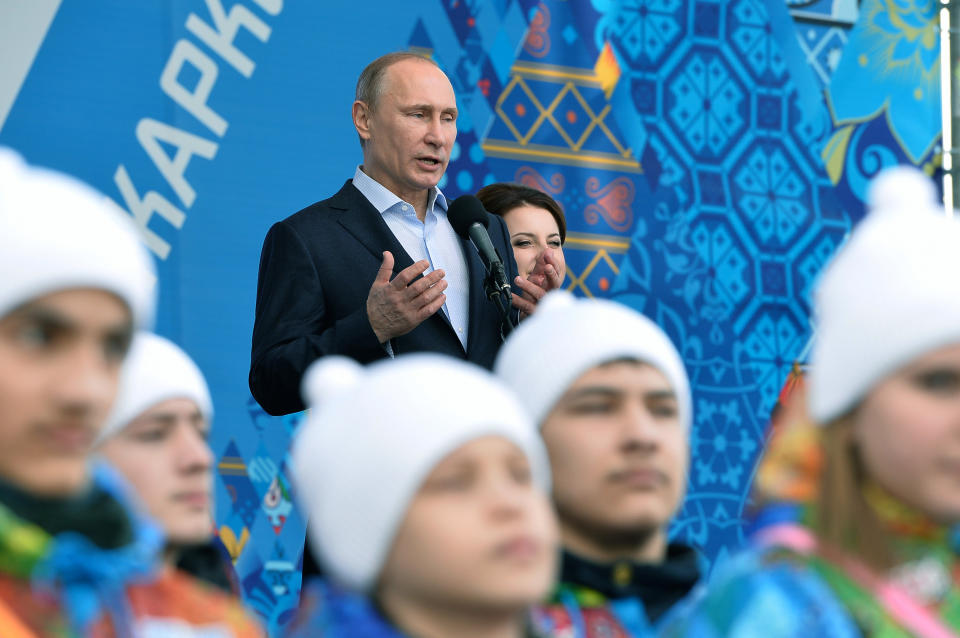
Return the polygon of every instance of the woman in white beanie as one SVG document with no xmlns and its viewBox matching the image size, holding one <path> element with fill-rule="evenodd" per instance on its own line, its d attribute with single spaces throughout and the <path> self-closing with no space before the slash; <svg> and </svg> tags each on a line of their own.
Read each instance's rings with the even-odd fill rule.
<svg viewBox="0 0 960 638">
<path fill-rule="evenodd" d="M 901 168 L 880 175 L 870 189 L 871 210 L 823 273 L 815 292 L 815 340 L 808 385 L 809 424 L 791 424 L 770 442 L 753 489 L 758 510 L 750 550 L 717 574 L 706 597 L 689 610 L 665 635 L 707 637 L 761 633 L 766 637 L 821 636 L 947 637 L 960 635 L 960 574 L 955 529 L 960 520 L 960 276 L 960 221 L 949 218 L 937 204 L 931 182 L 914 170 Z"/>
<path fill-rule="evenodd" d="M 104 465 L 91 463 L 91 449 L 116 397 L 121 369 L 134 330 L 152 323 L 154 296 L 153 265 L 131 222 L 101 195 L 68 176 L 29 167 L 13 153 L 0 148 L 0 636 L 91 637 L 173 636 L 196 630 L 241 638 L 261 636 L 257 625 L 244 617 L 238 605 L 199 595 L 197 587 L 157 570 L 163 534 L 139 512 L 122 480 Z"/>
<path fill-rule="evenodd" d="M 553 584 L 557 531 L 546 493 L 550 470 L 534 427 L 512 395 L 488 373 L 475 366 L 442 356 L 411 355 L 364 368 L 349 359 L 328 356 L 312 367 L 304 378 L 304 395 L 311 412 L 292 448 L 296 492 L 309 518 L 309 530 L 318 559 L 331 576 L 331 583 L 316 584 L 305 594 L 301 617 L 292 626 L 291 635 L 333 638 L 520 638 L 536 630 L 529 607 L 542 598 Z"/>
<path fill-rule="evenodd" d="M 641 636 L 694 587 L 700 576 L 700 559 L 692 547 L 667 541 L 667 529 L 685 494 L 692 398 L 682 359 L 668 337 L 655 323 L 624 305 L 608 300 L 574 298 L 569 292 L 552 292 L 546 296 L 536 314 L 524 322 L 506 341 L 496 361 L 494 371 L 512 387 L 522 389 L 521 400 L 538 424 L 551 460 L 553 500 L 559 515 L 563 553 L 559 587 L 552 593 L 548 610 L 555 633 L 586 638 L 597 636 Z"/>
</svg>

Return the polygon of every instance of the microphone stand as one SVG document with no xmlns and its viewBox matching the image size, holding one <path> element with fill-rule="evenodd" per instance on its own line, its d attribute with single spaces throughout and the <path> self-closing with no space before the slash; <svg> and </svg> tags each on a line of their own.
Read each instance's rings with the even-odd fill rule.
<svg viewBox="0 0 960 638">
<path fill-rule="evenodd" d="M 487 297 L 497 305 L 501 315 L 501 341 L 505 339 L 516 326 L 511 314 L 512 305 L 511 300 L 511 289 L 506 280 L 506 275 L 502 262 L 491 265 L 484 280 L 484 289 Z"/>
</svg>

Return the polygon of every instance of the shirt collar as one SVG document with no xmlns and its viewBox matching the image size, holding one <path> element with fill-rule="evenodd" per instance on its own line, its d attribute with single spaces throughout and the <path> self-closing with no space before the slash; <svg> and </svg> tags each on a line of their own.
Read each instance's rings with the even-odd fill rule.
<svg viewBox="0 0 960 638">
<path fill-rule="evenodd" d="M 354 173 L 353 184 L 378 211 L 382 215 L 395 206 L 399 204 L 407 203 L 381 184 L 363 172 L 362 166 L 358 165 Z M 448 204 L 445 197 L 438 187 L 434 187 L 429 190 L 427 211 L 435 209 L 446 212 Z"/>
</svg>

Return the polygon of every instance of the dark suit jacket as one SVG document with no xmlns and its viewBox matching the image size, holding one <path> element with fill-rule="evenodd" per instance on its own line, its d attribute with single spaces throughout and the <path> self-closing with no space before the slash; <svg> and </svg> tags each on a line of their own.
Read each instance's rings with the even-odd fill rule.
<svg viewBox="0 0 960 638">
<path fill-rule="evenodd" d="M 265 239 L 261 256 L 249 378 L 251 392 L 266 412 L 277 416 L 305 409 L 300 394 L 301 377 L 309 365 L 321 356 L 333 354 L 346 355 L 364 364 L 390 356 L 376 338 L 366 313 L 366 300 L 381 263 L 383 251 L 389 250 L 395 257 L 394 275 L 414 263 L 375 208 L 348 180 L 338 193 L 273 225 Z M 484 267 L 473 246 L 467 241 L 460 240 L 469 271 L 468 352 L 464 350 L 444 312 L 437 312 L 409 333 L 391 340 L 394 355 L 427 351 L 451 355 L 491 369 L 500 344 L 500 319 L 495 304 L 487 299 L 483 289 Z M 504 260 L 510 282 L 518 275 L 505 223 L 500 217 L 488 214 L 490 238 Z"/>
</svg>

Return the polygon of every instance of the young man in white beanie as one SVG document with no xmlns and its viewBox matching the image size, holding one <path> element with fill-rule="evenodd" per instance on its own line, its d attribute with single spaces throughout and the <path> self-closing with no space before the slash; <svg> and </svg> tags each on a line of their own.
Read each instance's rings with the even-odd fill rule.
<svg viewBox="0 0 960 638">
<path fill-rule="evenodd" d="M 301 617 L 292 625 L 291 636 L 340 638 L 510 638 L 539 635 L 530 608 L 548 592 L 553 582 L 556 558 L 556 527 L 546 491 L 549 479 L 546 456 L 533 425 L 511 393 L 480 367 L 438 355 L 416 354 L 364 368 L 344 357 L 327 357 L 309 369 L 304 381 L 305 400 L 313 409 L 292 447 L 296 492 L 308 514 L 314 549 L 330 575 L 331 583 L 314 586 L 305 596 Z M 431 393 L 410 392 L 412 381 L 429 380 Z"/>
<path fill-rule="evenodd" d="M 553 594 L 549 610 L 556 632 L 577 631 L 584 637 L 645 635 L 669 609 L 690 592 L 700 577 L 699 557 L 691 547 L 668 542 L 667 529 L 685 494 L 691 412 L 689 384 L 681 358 L 664 332 L 650 320 L 623 305 L 607 300 L 577 300 L 567 292 L 555 292 L 545 297 L 538 311 L 509 337 L 496 360 L 495 373 L 517 392 L 537 423 L 549 454 L 552 468 L 553 500 L 559 516 L 563 553 L 559 587 Z"/>
<path fill-rule="evenodd" d="M 129 220 L 88 187 L 63 175 L 27 167 L 18 156 L 0 148 L 0 404 L 0 637 L 89 636 L 96 638 L 137 635 L 192 636 L 209 629 L 230 637 L 261 635 L 233 602 L 209 599 L 205 606 L 190 590 L 156 570 L 163 534 L 134 508 L 121 479 L 105 467 L 89 463 L 91 448 L 116 396 L 121 367 L 135 329 L 151 323 L 154 302 L 152 262 Z"/>
<path fill-rule="evenodd" d="M 232 593 L 236 586 L 232 566 L 213 534 L 213 453 L 207 441 L 213 418 L 213 405 L 207 384 L 201 371 L 189 356 L 172 341 L 142 330 L 135 337 L 123 369 L 118 396 L 111 415 L 99 436 L 96 447 L 98 455 L 115 467 L 133 487 L 149 514 L 162 526 L 166 536 L 165 563 Z"/>
</svg>

